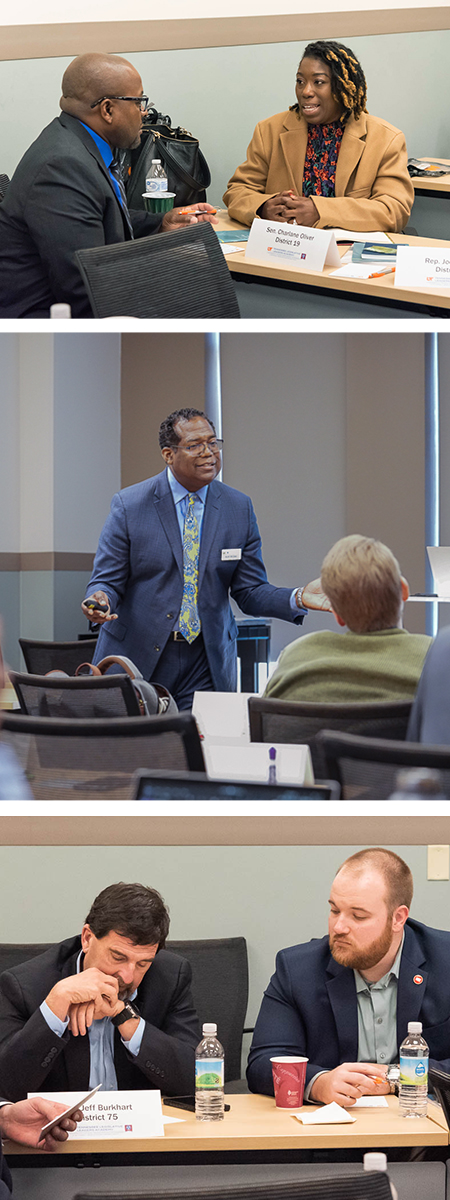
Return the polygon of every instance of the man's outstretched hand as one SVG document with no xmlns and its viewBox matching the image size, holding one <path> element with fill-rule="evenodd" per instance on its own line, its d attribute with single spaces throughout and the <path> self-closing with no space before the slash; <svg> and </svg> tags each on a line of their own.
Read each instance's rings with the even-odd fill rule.
<svg viewBox="0 0 450 1200">
<path fill-rule="evenodd" d="M 312 581 L 303 588 L 301 598 L 301 606 L 314 610 L 332 611 L 331 605 L 321 586 L 320 578 Z"/>
</svg>

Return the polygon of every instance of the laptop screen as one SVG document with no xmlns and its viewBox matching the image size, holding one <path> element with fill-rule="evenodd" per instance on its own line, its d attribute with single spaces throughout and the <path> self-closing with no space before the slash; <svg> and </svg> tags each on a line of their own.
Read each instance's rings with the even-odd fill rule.
<svg viewBox="0 0 450 1200">
<path fill-rule="evenodd" d="M 285 802 L 337 800 L 340 792 L 339 785 L 334 781 L 327 781 L 318 785 L 287 785 L 283 784 L 271 785 L 262 782 L 214 780 L 200 773 L 194 772 L 175 772 L 170 776 L 165 772 L 142 770 L 135 775 L 135 789 L 131 796 L 133 800 L 180 801 L 209 801 L 280 801 Z"/>
</svg>

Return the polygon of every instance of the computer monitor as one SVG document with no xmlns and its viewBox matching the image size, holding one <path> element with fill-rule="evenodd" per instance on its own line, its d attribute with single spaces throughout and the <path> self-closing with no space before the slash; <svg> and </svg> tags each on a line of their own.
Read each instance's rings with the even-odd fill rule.
<svg viewBox="0 0 450 1200">
<path fill-rule="evenodd" d="M 340 788 L 338 783 L 331 780 L 312 785 L 270 784 L 259 781 L 237 781 L 211 779 L 199 772 L 174 772 L 170 774 L 164 771 L 141 769 L 134 776 L 135 786 L 131 799 L 142 801 L 206 801 L 210 803 L 216 801 L 248 801 L 257 803 L 263 801 L 280 801 L 284 803 L 315 800 L 319 801 L 338 800 L 340 796 Z"/>
</svg>

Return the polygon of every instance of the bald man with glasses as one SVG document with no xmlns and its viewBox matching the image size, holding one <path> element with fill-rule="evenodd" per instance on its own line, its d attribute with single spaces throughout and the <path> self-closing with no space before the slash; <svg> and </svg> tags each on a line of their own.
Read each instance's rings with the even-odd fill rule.
<svg viewBox="0 0 450 1200">
<path fill-rule="evenodd" d="M 128 210 L 120 166 L 120 150 L 137 148 L 140 143 L 143 113 L 147 111 L 148 103 L 139 74 L 127 60 L 118 56 L 96 53 L 80 55 L 69 65 L 62 79 L 61 115 L 48 125 L 28 150 L 17 167 L 0 208 L 0 318 L 48 318 L 51 304 L 61 302 L 70 304 L 73 317 L 89 318 L 93 316 L 79 269 L 74 258 L 75 251 L 125 241 L 159 232 L 168 232 L 197 221 L 214 221 L 212 206 L 202 203 L 192 207 L 205 214 L 199 217 L 177 208 L 163 215 Z"/>
</svg>

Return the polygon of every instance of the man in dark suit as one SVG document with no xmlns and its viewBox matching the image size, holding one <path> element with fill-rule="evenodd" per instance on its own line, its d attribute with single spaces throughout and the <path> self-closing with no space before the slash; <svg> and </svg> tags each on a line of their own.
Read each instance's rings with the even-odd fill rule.
<svg viewBox="0 0 450 1200">
<path fill-rule="evenodd" d="M 181 709 L 191 708 L 194 690 L 235 691 L 237 626 L 229 602 L 229 593 L 246 613 L 257 616 L 271 616 L 301 624 L 307 607 L 330 608 L 317 580 L 303 589 L 274 588 L 268 581 L 261 553 L 261 539 L 250 498 L 216 479 L 221 467 L 221 444 L 207 415 L 196 409 L 181 409 L 169 415 L 159 429 L 160 448 L 168 469 L 160 475 L 127 488 L 113 498 L 110 514 L 102 530 L 87 597 L 82 606 L 85 615 L 102 625 L 94 662 L 108 655 L 123 654 L 133 660 L 146 680 L 155 680 L 170 689 Z M 189 578 L 193 554 L 190 529 L 195 528 L 194 583 Z M 186 610 L 190 603 L 195 611 L 194 625 L 187 629 Z M 107 606 L 107 613 L 95 609 L 95 601 Z"/>
<path fill-rule="evenodd" d="M 70 304 L 73 317 L 92 317 L 92 312 L 74 256 L 76 250 L 120 242 L 158 232 L 170 231 L 198 220 L 213 220 L 211 206 L 204 203 L 193 207 L 204 210 L 205 217 L 195 218 L 188 211 L 176 208 L 162 216 L 127 210 L 117 151 L 139 146 L 143 114 L 148 103 L 139 74 L 126 59 L 111 55 L 89 53 L 78 57 L 67 68 L 62 80 L 61 115 L 46 127 L 19 163 L 0 208 L 0 317 L 49 317 L 50 306 L 58 301 Z"/>
<path fill-rule="evenodd" d="M 92 905 L 80 937 L 70 938 L 33 959 L 3 973 L 0 978 L 0 1076 L 2 1093 L 10 1100 L 19 1100 L 32 1090 L 87 1090 L 100 1083 L 109 1090 L 158 1088 L 165 1094 L 187 1094 L 193 1090 L 195 1049 L 201 1034 L 190 991 L 191 969 L 186 960 L 163 949 L 169 928 L 168 912 L 159 893 L 141 884 L 113 884 L 100 893 Z"/>
<path fill-rule="evenodd" d="M 250 1091 L 273 1095 L 271 1055 L 299 1055 L 308 1057 L 305 1098 L 315 1103 L 336 1101 L 343 1106 L 351 1106 L 359 1096 L 388 1093 L 393 1087 L 386 1078 L 389 1064 L 398 1060 L 399 1047 L 407 1033 L 408 1021 L 421 1021 L 430 1052 L 430 1062 L 450 1072 L 450 997 L 447 966 L 450 954 L 450 933 L 407 919 L 412 896 L 412 875 L 406 863 L 391 851 L 374 847 L 351 856 L 338 871 L 330 891 L 329 936 L 281 951 L 277 956 L 276 969 L 266 990 L 254 1032 L 247 1072 Z"/>
</svg>

